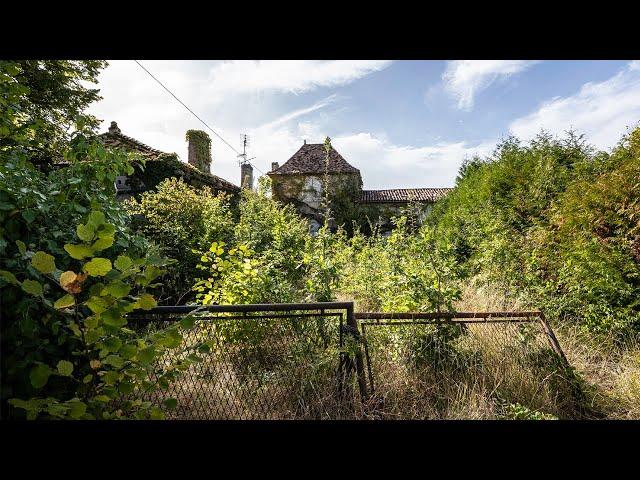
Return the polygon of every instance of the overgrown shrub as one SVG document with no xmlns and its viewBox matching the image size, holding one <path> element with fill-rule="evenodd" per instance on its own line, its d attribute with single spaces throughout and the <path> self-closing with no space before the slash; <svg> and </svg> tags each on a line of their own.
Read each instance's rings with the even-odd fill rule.
<svg viewBox="0 0 640 480">
<path fill-rule="evenodd" d="M 171 178 L 160 183 L 154 191 L 144 192 L 139 200 L 133 199 L 126 202 L 127 211 L 138 219 L 134 223 L 137 230 L 147 238 L 151 239 L 161 247 L 162 253 L 177 261 L 168 268 L 167 280 L 160 293 L 160 300 L 164 303 L 172 304 L 185 303 L 192 299 L 191 290 L 197 276 L 196 266 L 201 256 L 198 251 L 207 250 L 213 241 L 228 242 L 232 240 L 235 223 L 228 195 L 221 193 L 215 196 L 208 187 L 198 189 L 185 183 L 181 179 Z"/>
</svg>

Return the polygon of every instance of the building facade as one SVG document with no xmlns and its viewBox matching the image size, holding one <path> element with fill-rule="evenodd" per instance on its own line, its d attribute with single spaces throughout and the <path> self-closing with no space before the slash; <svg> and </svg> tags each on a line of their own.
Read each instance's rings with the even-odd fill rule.
<svg viewBox="0 0 640 480">
<path fill-rule="evenodd" d="M 353 221 L 365 228 L 370 224 L 383 232 L 388 231 L 392 228 L 391 218 L 398 215 L 410 204 L 417 208 L 419 222 L 423 219 L 433 204 L 449 192 L 451 188 L 428 188 L 373 190 L 364 190 L 360 171 L 348 163 L 332 146 L 328 158 L 323 144 L 309 144 L 305 142 L 298 151 L 281 166 L 276 162 L 272 163 L 272 168 L 268 175 L 271 179 L 273 197 L 282 203 L 294 205 L 299 214 L 308 219 L 312 233 L 323 224 L 325 215 L 324 198 L 329 197 L 331 209 L 330 227 L 344 225 L 349 229 Z"/>
</svg>

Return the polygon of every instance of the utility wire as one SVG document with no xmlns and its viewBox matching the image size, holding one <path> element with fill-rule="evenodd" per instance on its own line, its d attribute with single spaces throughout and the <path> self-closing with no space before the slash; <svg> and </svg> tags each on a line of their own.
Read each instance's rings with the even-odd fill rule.
<svg viewBox="0 0 640 480">
<path fill-rule="evenodd" d="M 215 135 L 238 155 L 241 155 L 239 151 L 237 150 L 228 142 L 216 132 L 203 120 L 195 113 L 171 91 L 157 78 L 138 61 L 134 60 L 141 68 L 159 84 L 183 106 L 203 124 Z M 251 165 L 264 175 L 262 171 L 254 165 L 249 162 L 247 162 Z"/>
</svg>

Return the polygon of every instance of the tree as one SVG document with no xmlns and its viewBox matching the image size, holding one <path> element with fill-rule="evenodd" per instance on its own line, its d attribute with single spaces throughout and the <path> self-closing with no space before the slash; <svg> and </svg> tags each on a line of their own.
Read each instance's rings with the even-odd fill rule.
<svg viewBox="0 0 640 480">
<path fill-rule="evenodd" d="M 93 116 L 85 112 L 89 104 L 100 99 L 97 89 L 88 87 L 86 83 L 96 83 L 99 72 L 108 64 L 104 61 L 98 60 L 20 60 L 16 61 L 0 61 L 0 105 L 4 111 L 0 118 L 0 153 L 3 157 L 19 148 L 27 155 L 34 164 L 48 165 L 61 156 L 65 148 L 69 146 L 74 131 L 93 132 L 98 125 L 98 120 Z"/>
</svg>

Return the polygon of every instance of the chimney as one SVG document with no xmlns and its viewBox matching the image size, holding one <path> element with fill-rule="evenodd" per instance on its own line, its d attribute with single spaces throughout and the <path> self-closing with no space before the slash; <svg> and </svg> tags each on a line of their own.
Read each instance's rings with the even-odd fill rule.
<svg viewBox="0 0 640 480">
<path fill-rule="evenodd" d="M 188 130 L 186 133 L 186 139 L 188 142 L 188 163 L 204 173 L 211 174 L 211 140 L 209 136 L 206 132 L 199 130 Z"/>
<path fill-rule="evenodd" d="M 114 121 L 112 121 L 108 130 L 109 133 L 116 134 L 120 134 L 121 132 L 116 122 Z"/>
<path fill-rule="evenodd" d="M 277 162 L 272 162 L 271 166 L 271 170 L 272 172 L 278 169 L 279 167 L 279 163 Z"/>
<path fill-rule="evenodd" d="M 306 145 L 306 139 L 304 139 L 304 145 Z"/>
<path fill-rule="evenodd" d="M 241 164 L 241 189 L 253 189 L 253 167 L 249 162 Z"/>
</svg>

